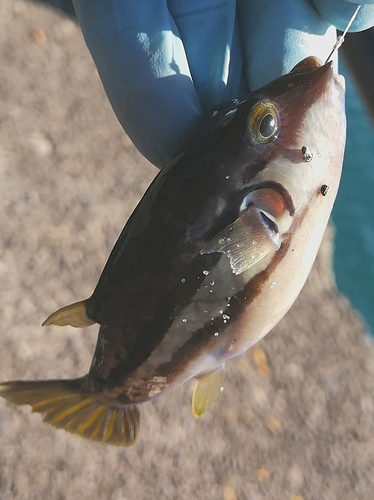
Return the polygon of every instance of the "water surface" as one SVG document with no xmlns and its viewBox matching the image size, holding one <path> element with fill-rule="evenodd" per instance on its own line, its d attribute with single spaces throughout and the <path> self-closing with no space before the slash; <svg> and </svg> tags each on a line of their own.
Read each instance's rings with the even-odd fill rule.
<svg viewBox="0 0 374 500">
<path fill-rule="evenodd" d="M 336 227 L 335 248 L 335 271 L 338 288 L 348 297 L 355 308 L 359 310 L 365 319 L 370 330 L 374 333 L 374 128 L 365 110 L 364 104 L 359 96 L 346 67 L 341 63 L 340 70 L 346 78 L 347 88 L 346 105 L 348 126 L 347 141 L 342 180 L 336 203 L 333 212 L 333 221 Z"/>
</svg>

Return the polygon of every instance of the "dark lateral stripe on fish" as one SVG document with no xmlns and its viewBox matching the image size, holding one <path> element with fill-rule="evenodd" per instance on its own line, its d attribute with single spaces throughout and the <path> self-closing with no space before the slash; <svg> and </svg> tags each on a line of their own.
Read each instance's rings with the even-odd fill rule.
<svg viewBox="0 0 374 500">
<path fill-rule="evenodd" d="M 141 323 L 141 329 L 138 333 L 134 342 L 126 357 L 118 362 L 115 362 L 116 352 L 112 353 L 113 359 L 113 365 L 106 377 L 102 377 L 100 373 L 102 370 L 95 368 L 90 373 L 90 377 L 99 385 L 104 384 L 107 386 L 112 387 L 124 381 L 130 373 L 148 359 L 152 353 L 161 343 L 164 337 L 175 320 L 181 309 L 190 303 L 198 288 L 201 283 L 196 276 L 203 276 L 203 270 L 210 270 L 217 265 L 223 254 L 217 254 L 203 255 L 198 254 L 194 260 L 194 265 L 189 267 L 189 273 L 184 272 L 186 280 L 182 288 L 179 284 L 178 289 L 173 288 L 168 294 L 164 294 L 164 306 L 160 305 L 154 317 L 150 321 Z M 105 342 L 100 341 L 100 337 L 105 338 L 105 330 L 101 327 L 95 354 L 96 359 L 104 358 Z M 108 360 L 108 353 L 105 351 L 105 359 Z M 183 295 L 177 292 L 183 290 Z M 121 336 L 125 338 L 126 332 Z M 139 303 L 139 309 L 143 305 Z M 174 312 L 170 316 L 170 310 Z M 170 304 L 174 304 L 172 308 Z"/>
<path fill-rule="evenodd" d="M 246 169 L 243 175 L 243 185 L 250 184 L 250 183 L 256 175 L 267 167 L 268 163 L 268 161 L 262 161 L 262 160 L 255 163 L 249 165 Z"/>
<path fill-rule="evenodd" d="M 201 283 L 198 279 L 198 275 L 203 276 L 202 271 L 206 270 L 211 271 L 218 263 L 223 254 L 217 254 L 196 255 L 192 264 L 183 271 L 185 282 L 182 287 L 178 282 L 178 286 L 168 290 L 166 286 L 162 287 L 164 300 L 158 304 L 158 309 L 149 321 L 139 321 L 138 326 L 139 330 L 134 342 L 128 345 L 126 356 L 118 356 L 114 345 L 110 346 L 109 351 L 103 352 L 99 337 L 95 359 L 105 358 L 103 366 L 99 368 L 93 366 L 89 376 L 100 386 L 103 384 L 112 387 L 123 383 L 134 370 L 146 361 L 162 342 L 168 331 L 183 308 L 190 303 Z M 226 325 L 222 324 L 223 316 L 216 318 L 213 322 L 209 321 L 202 329 L 195 333 L 196 341 L 202 337 L 210 338 L 217 330 L 224 331 Z M 255 186 L 255 190 L 265 188 L 271 188 L 282 194 L 290 211 L 294 211 L 294 205 L 286 189 L 276 182 L 266 181 Z M 243 194 L 236 192 L 235 199 L 228 200 L 228 205 L 238 207 L 238 194 L 242 200 Z M 232 305 L 229 310 L 223 312 L 231 317 L 228 323 L 232 323 L 235 319 Z M 125 329 L 122 333 L 122 345 L 127 344 L 128 334 Z M 237 214 L 232 211 L 231 216 L 232 220 L 226 220 L 220 223 L 224 226 L 236 218 Z M 141 315 L 144 302 L 138 303 L 139 311 L 133 310 L 134 314 Z M 252 301 L 261 289 L 247 292 L 247 296 L 253 293 Z M 267 277 L 262 273 L 258 278 L 259 282 Z M 255 283 L 253 278 L 248 285 Z M 271 264 L 268 272 L 272 272 Z M 216 235 L 216 229 L 212 232 Z M 101 331 L 100 336 L 105 334 Z"/>
<path fill-rule="evenodd" d="M 162 293 L 163 301 L 159 303 L 156 311 L 150 313 L 151 320 L 138 320 L 132 321 L 129 316 L 127 323 L 136 324 L 138 328 L 138 333 L 133 343 L 131 337 L 125 329 L 117 334 L 121 336 L 121 343 L 127 351 L 127 356 L 117 356 L 115 352 L 111 357 L 117 357 L 118 361 L 112 360 L 109 374 L 105 367 L 98 371 L 91 371 L 91 375 L 99 384 L 104 383 L 114 386 L 118 381 L 125 380 L 128 373 L 144 362 L 160 344 L 181 309 L 190 303 L 200 283 L 196 278 L 204 270 L 210 271 L 218 262 L 222 255 L 217 254 L 201 256 L 198 252 L 190 266 L 183 264 L 182 276 L 186 278 L 186 282 L 182 288 L 178 282 L 178 287 L 169 287 L 166 283 L 162 284 L 163 274 L 167 274 L 167 268 L 160 273 L 159 292 L 153 289 L 152 295 Z M 206 232 L 206 227 L 204 237 L 210 239 L 222 228 L 234 221 L 238 215 L 240 205 L 243 198 L 243 193 L 239 191 L 234 191 L 226 202 L 228 207 L 232 207 L 231 211 L 226 209 L 222 216 L 216 219 L 210 231 Z M 87 311 L 90 316 L 103 325 L 107 323 L 100 320 L 95 311 L 95 303 L 103 305 L 103 298 L 100 293 L 100 280 L 97 289 L 87 304 Z M 145 281 L 139 300 L 134 300 L 134 305 L 131 309 L 131 314 L 139 318 L 144 315 L 144 305 L 148 287 Z M 165 255 L 165 242 L 161 242 L 160 249 L 151 244 L 154 259 L 160 262 L 159 267 L 162 268 L 162 263 L 168 261 Z M 181 238 L 178 232 L 169 236 L 174 239 Z M 100 350 L 94 354 L 96 358 L 100 358 L 103 354 Z M 169 248 L 174 248 L 174 242 L 170 242 Z M 106 269 L 101 277 L 105 279 Z M 132 294 L 134 298 L 136 294 L 133 289 Z M 119 289 L 117 295 L 123 293 Z M 205 186 L 206 182 L 198 184 Z M 105 370 L 105 376 L 101 375 Z M 107 353 L 104 358 L 108 359 Z M 210 175 L 207 175 L 207 182 Z"/>
<path fill-rule="evenodd" d="M 281 246 L 272 259 L 268 267 L 250 280 L 241 291 L 231 298 L 230 307 L 223 311 L 230 316 L 230 321 L 224 325 L 223 320 L 223 314 L 220 318 L 221 323 L 209 321 L 201 328 L 193 333 L 188 341 L 183 344 L 173 355 L 171 361 L 160 366 L 158 372 L 166 376 L 170 373 L 175 372 L 178 365 L 178 372 L 184 370 L 185 364 L 189 362 L 190 358 L 194 356 L 195 352 L 204 349 L 206 343 L 215 338 L 214 333 L 219 329 L 221 335 L 226 328 L 230 326 L 230 322 L 235 322 L 243 311 L 242 305 L 245 301 L 247 306 L 256 298 L 261 291 L 262 287 L 276 267 L 282 260 L 290 245 L 291 239 L 290 233 L 288 234 Z"/>
</svg>

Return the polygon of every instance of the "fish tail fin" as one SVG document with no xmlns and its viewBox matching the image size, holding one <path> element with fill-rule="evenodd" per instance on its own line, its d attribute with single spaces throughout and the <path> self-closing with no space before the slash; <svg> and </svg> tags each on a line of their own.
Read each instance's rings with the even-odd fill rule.
<svg viewBox="0 0 374 500">
<path fill-rule="evenodd" d="M 11 381 L 0 384 L 0 396 L 12 403 L 19 405 L 27 404 L 32 406 L 32 411 L 45 415 L 43 421 L 56 427 L 92 440 L 114 445 L 129 446 L 135 443 L 139 431 L 140 413 L 137 405 L 131 405 L 120 408 L 98 400 L 95 395 L 82 390 L 82 378 L 71 380 L 19 381 Z"/>
<path fill-rule="evenodd" d="M 77 302 L 61 308 L 56 311 L 49 316 L 42 324 L 42 326 L 56 325 L 59 326 L 65 326 L 69 325 L 78 328 L 82 328 L 96 323 L 88 317 L 86 310 L 86 304 L 87 300 L 83 301 Z"/>
</svg>

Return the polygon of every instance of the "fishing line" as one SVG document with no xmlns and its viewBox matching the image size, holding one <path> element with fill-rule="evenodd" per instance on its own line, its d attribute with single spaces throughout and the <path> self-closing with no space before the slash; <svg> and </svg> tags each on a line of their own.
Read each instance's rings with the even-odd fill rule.
<svg viewBox="0 0 374 500">
<path fill-rule="evenodd" d="M 356 18 L 360 9 L 361 9 L 361 5 L 358 5 L 348 23 L 343 33 L 338 38 L 325 62 L 326 65 L 329 61 L 334 52 L 340 48 L 344 41 L 345 37 L 345 36 Z"/>
</svg>

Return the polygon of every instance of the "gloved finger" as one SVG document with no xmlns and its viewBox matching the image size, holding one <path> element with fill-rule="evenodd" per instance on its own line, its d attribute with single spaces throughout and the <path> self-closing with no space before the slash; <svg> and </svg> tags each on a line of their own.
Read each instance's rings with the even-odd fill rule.
<svg viewBox="0 0 374 500">
<path fill-rule="evenodd" d="M 205 111 L 222 102 L 239 96 L 244 90 L 240 91 L 240 84 L 242 77 L 242 49 L 240 41 L 236 16 L 236 0 L 168 0 L 169 9 L 181 35 L 185 49 L 193 81 L 203 108 Z"/>
<path fill-rule="evenodd" d="M 199 99 L 193 83 L 184 49 L 178 30 L 167 8 L 166 0 L 74 0 L 74 6 L 88 46 L 90 50 L 110 101 L 121 124 L 137 147 L 151 162 L 160 167 L 164 166 L 173 156 L 181 150 L 191 134 L 195 124 L 200 120 L 203 114 Z"/>
<path fill-rule="evenodd" d="M 352 0 L 313 0 L 314 5 L 321 16 L 322 17 L 343 32 L 356 7 L 360 4 L 361 8 L 358 13 L 349 31 L 351 32 L 360 31 L 370 28 L 374 25 L 374 0 L 364 0 L 360 1 Z"/>
<path fill-rule="evenodd" d="M 288 72 L 299 62 L 306 57 L 312 55 L 319 57 L 323 62 L 327 58 L 336 40 L 336 29 L 327 21 L 322 19 L 312 5 L 306 0 L 284 0 L 277 2 L 270 0 L 238 0 L 238 16 L 244 51 L 245 74 L 249 87 L 253 90 Z"/>
</svg>

